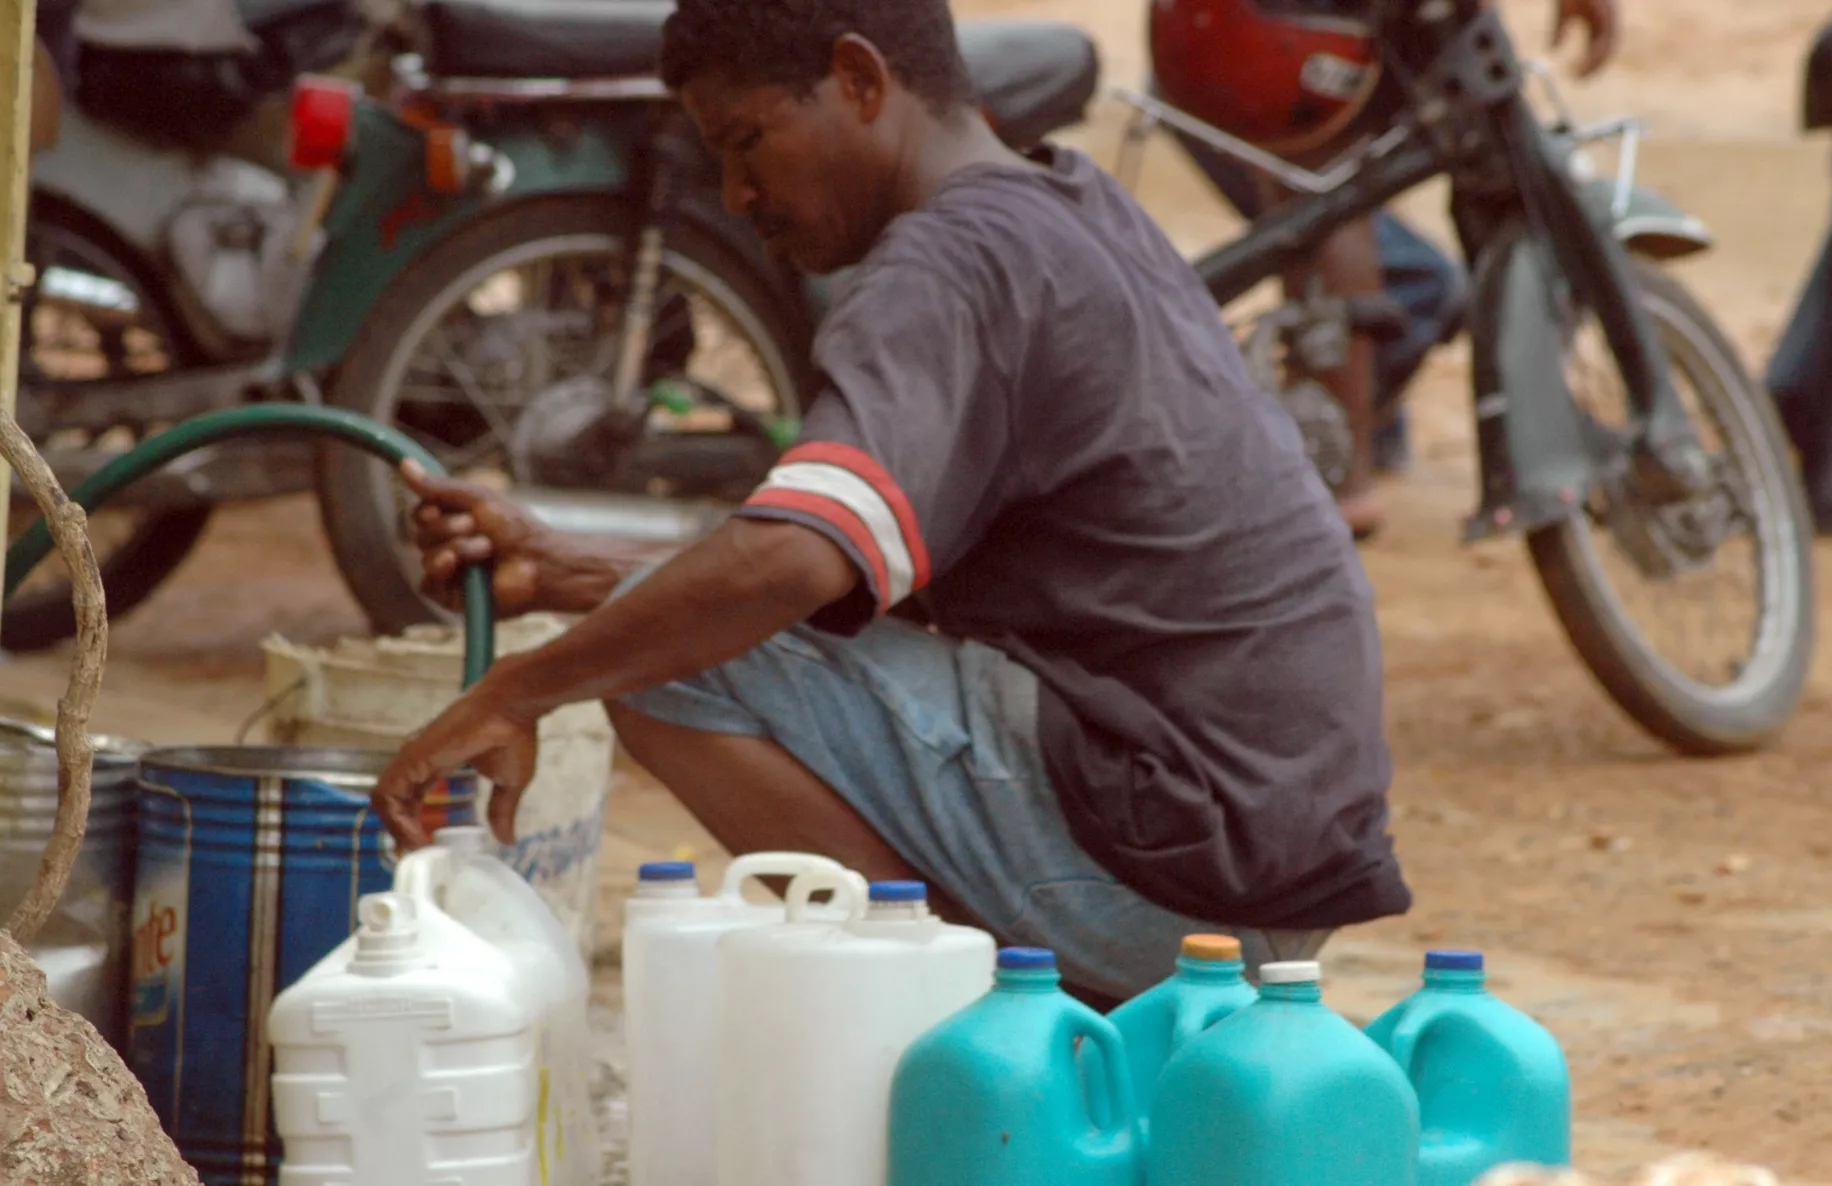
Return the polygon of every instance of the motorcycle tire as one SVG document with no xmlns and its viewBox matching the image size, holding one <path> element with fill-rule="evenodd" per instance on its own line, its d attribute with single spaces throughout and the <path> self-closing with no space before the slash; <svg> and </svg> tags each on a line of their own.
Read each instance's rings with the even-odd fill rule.
<svg viewBox="0 0 1832 1186">
<path fill-rule="evenodd" d="M 98 539 L 97 559 L 111 622 L 148 599 L 175 571 L 195 547 L 210 520 L 211 506 L 147 512 L 120 543 L 104 551 Z M 97 267 L 132 285 L 149 309 L 178 366 L 189 364 L 197 356 L 181 320 L 163 297 L 159 286 L 128 248 L 92 218 L 57 201 L 34 195 L 30 208 L 31 244 L 50 233 Z M 0 649 L 20 653 L 45 650 L 76 635 L 77 626 L 70 582 L 33 576 L 6 602 L 0 617 Z M 36 504 L 22 495 L 12 498 L 8 529 L 15 534 L 40 516 Z M 37 294 L 27 291 L 27 316 L 22 317 L 22 332 L 30 333 L 30 309 Z M 48 262 L 34 250 L 28 253 L 42 277 Z M 30 349 L 30 339 L 22 343 L 22 353 Z"/>
<path fill-rule="evenodd" d="M 1527 545 L 1547 596 L 1576 650 L 1606 691 L 1637 723 L 1684 755 L 1717 757 L 1758 748 L 1792 716 L 1801 697 L 1813 653 L 1815 610 L 1812 519 L 1775 408 L 1714 319 L 1680 282 L 1643 259 L 1630 262 L 1640 299 L 1665 347 L 1676 377 L 1698 395 L 1759 510 L 1749 531 L 1755 536 L 1761 596 L 1750 648 L 1729 684 L 1715 687 L 1681 672 L 1643 636 L 1601 565 L 1609 528 L 1582 512 L 1530 533 Z"/>
<path fill-rule="evenodd" d="M 638 222 L 627 203 L 594 194 L 530 198 L 454 233 L 392 282 L 346 355 L 326 400 L 392 424 L 387 387 L 399 351 L 412 348 L 421 319 L 467 277 L 486 277 L 491 262 L 534 243 L 578 236 L 609 237 L 629 252 Z M 405 533 L 405 519 L 393 488 L 398 479 L 380 463 L 346 448 L 328 447 L 318 454 L 318 489 L 322 520 L 340 570 L 378 635 L 396 634 L 418 623 L 451 620 L 451 614 L 420 595 L 418 562 Z M 773 354 L 777 373 L 797 401 L 806 389 L 807 341 L 797 339 L 764 278 L 718 241 L 690 225 L 676 223 L 668 227 L 666 253 L 717 279 L 765 340 L 754 345 Z"/>
<path fill-rule="evenodd" d="M 149 598 L 191 553 L 209 522 L 212 507 L 153 513 L 139 524 L 125 542 L 108 553 L 99 563 L 109 619 L 113 622 Z M 0 648 L 19 654 L 47 649 L 75 635 L 78 629 L 70 584 L 61 580 L 38 587 L 28 583 L 6 603 L 0 617 Z"/>
</svg>

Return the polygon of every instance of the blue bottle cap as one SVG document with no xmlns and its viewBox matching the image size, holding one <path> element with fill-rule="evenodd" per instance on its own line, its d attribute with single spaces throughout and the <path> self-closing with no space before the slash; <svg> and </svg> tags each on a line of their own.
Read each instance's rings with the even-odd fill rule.
<svg viewBox="0 0 1832 1186">
<path fill-rule="evenodd" d="M 692 881 L 695 877 L 695 865 L 691 862 L 679 861 L 645 863 L 639 866 L 638 874 L 641 881 L 654 882 L 669 882 Z"/>
<path fill-rule="evenodd" d="M 910 880 L 882 881 L 870 883 L 868 896 L 871 902 L 890 903 L 905 903 L 926 901 L 927 894 L 925 882 Z"/>
<path fill-rule="evenodd" d="M 1444 950 L 1427 952 L 1425 959 L 1425 968 L 1429 971 L 1459 971 L 1478 972 L 1484 970 L 1484 958 L 1481 952 Z"/>
<path fill-rule="evenodd" d="M 1023 971 L 1056 970 L 1057 963 L 1054 951 L 1043 948 L 1021 947 L 1010 947 L 999 950 L 997 961 L 998 968 L 1006 970 Z"/>
</svg>

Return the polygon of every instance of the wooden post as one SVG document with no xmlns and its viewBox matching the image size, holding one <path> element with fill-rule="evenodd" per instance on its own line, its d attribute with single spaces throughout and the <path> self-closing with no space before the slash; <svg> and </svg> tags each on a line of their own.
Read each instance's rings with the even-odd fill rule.
<svg viewBox="0 0 1832 1186">
<path fill-rule="evenodd" d="M 33 80 L 35 36 L 35 0 L 0 0 L 0 417 L 13 418 L 19 365 L 20 313 L 24 290 L 33 280 L 23 259 L 28 163 L 31 151 Z M 0 545 L 8 540 L 7 522 L 12 480 L 10 470 L 0 461 Z"/>
</svg>

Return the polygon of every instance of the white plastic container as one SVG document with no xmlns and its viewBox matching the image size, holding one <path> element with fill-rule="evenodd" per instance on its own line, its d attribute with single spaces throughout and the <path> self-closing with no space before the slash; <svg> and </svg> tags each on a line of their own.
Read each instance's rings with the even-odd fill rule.
<svg viewBox="0 0 1832 1186">
<path fill-rule="evenodd" d="M 274 1000 L 267 1025 L 274 1052 L 274 1118 L 284 1146 L 280 1186 L 590 1186 L 598 1180 L 599 1148 L 589 1100 L 585 968 L 566 930 L 523 878 L 487 851 L 482 827 L 438 831 L 434 845 L 401 858 L 392 893 L 366 895 L 359 903 L 360 930 Z"/>
<path fill-rule="evenodd" d="M 701 895 L 691 862 L 661 862 L 641 866 L 635 893 L 624 905 L 623 964 L 628 1055 L 629 1169 L 631 1186 L 714 1186 L 716 1178 L 714 1103 L 716 1099 L 717 940 L 732 930 L 783 922 L 783 902 L 751 903 L 741 895 L 745 880 L 758 876 L 794 876 L 814 869 L 843 872 L 838 862 L 812 854 L 768 852 L 739 856 L 729 866 L 717 895 Z"/>
<path fill-rule="evenodd" d="M 787 920 L 783 925 L 731 932 L 719 941 L 719 1005 L 718 1186 L 882 1186 L 886 1177 L 886 1138 L 891 1081 L 898 1060 L 913 1040 L 991 990 L 996 954 L 993 937 L 980 930 L 945 924 L 929 913 L 921 882 L 875 883 L 867 894 L 857 875 L 817 871 L 797 876 L 787 895 Z M 822 922 L 809 917 L 809 894 L 827 888 L 850 909 L 845 922 Z"/>
<path fill-rule="evenodd" d="M 272 705 L 267 723 L 268 741 L 278 744 L 395 750 L 460 696 L 463 641 L 459 631 L 445 624 L 422 624 L 389 639 L 345 638 L 328 648 L 294 644 L 275 636 L 265 640 L 267 690 Z M 559 708 L 539 721 L 540 753 L 536 771 L 517 809 L 515 846 L 500 855 L 534 886 L 571 935 L 588 965 L 596 953 L 596 905 L 605 811 L 612 785 L 615 739 L 601 703 L 585 702 Z M 556 615 L 532 614 L 497 624 L 496 654 L 531 650 L 564 633 L 571 620 Z M 487 793 L 478 802 L 478 819 L 486 818 Z"/>
</svg>

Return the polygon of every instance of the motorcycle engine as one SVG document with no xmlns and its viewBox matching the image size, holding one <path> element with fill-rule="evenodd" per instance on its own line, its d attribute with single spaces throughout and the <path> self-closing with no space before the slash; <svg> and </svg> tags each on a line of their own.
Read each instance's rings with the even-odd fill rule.
<svg viewBox="0 0 1832 1186">
<path fill-rule="evenodd" d="M 743 416 L 734 416 L 729 430 L 695 431 L 670 422 L 682 417 L 648 404 L 634 412 L 617 406 L 609 379 L 588 373 L 557 382 L 534 398 L 519 415 L 508 450 L 517 481 L 559 489 L 602 491 L 663 497 L 741 501 L 763 479 L 779 452 L 763 432 L 753 430 Z M 669 387 L 689 398 L 699 415 L 722 416 L 720 406 L 730 407 L 716 393 L 683 375 L 668 376 Z"/>
<path fill-rule="evenodd" d="M 1340 404 L 1326 388 L 1314 380 L 1302 379 L 1279 390 L 1279 399 L 1297 424 L 1308 457 L 1329 489 L 1336 492 L 1347 477 L 1353 458 L 1352 434 Z"/>
<path fill-rule="evenodd" d="M 271 341 L 291 327 L 317 245 L 323 242 L 323 230 L 316 232 L 303 260 L 291 259 L 290 245 L 299 221 L 294 200 L 282 178 L 246 162 L 220 158 L 211 163 L 194 192 L 173 217 L 168 232 L 171 253 L 183 282 L 227 335 L 249 341 Z"/>
</svg>

